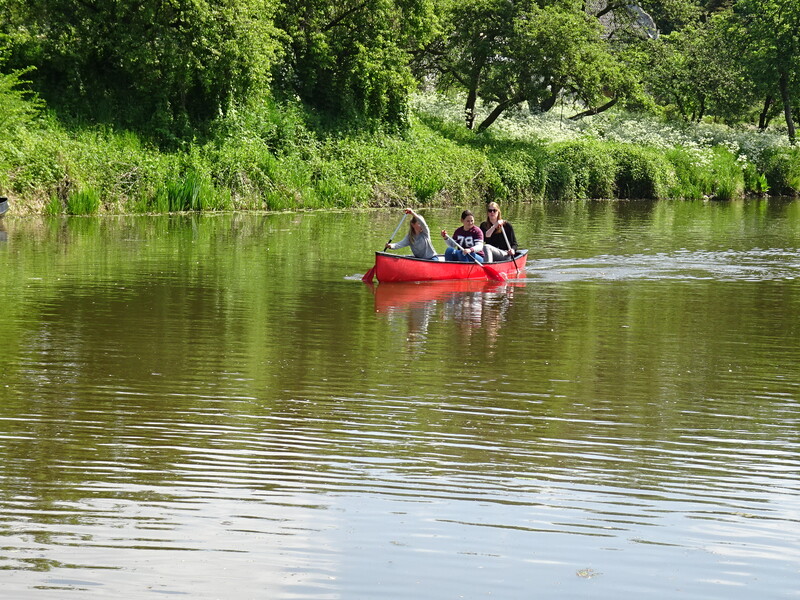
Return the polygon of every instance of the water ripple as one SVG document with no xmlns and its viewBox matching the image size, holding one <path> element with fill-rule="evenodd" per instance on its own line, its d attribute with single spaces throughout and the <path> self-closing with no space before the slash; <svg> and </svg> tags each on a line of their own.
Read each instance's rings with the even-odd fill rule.
<svg viewBox="0 0 800 600">
<path fill-rule="evenodd" d="M 529 261 L 526 268 L 528 274 L 548 282 L 591 280 L 628 280 L 632 279 L 655 280 L 705 280 L 758 282 L 763 281 L 791 281 L 800 278 L 800 249 L 763 249 L 755 248 L 750 250 L 723 250 L 719 251 L 687 250 L 649 254 L 614 255 L 601 255 L 585 258 L 544 258 Z"/>
</svg>

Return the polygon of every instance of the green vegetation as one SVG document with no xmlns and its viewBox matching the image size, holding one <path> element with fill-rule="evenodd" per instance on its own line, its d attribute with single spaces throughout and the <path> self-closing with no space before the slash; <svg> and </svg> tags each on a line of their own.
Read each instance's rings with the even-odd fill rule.
<svg viewBox="0 0 800 600">
<path fill-rule="evenodd" d="M 5 0 L 0 6 L 0 188 L 21 211 L 75 214 L 251 209 L 278 210 L 349 206 L 466 203 L 481 198 L 508 200 L 564 200 L 574 198 L 737 198 L 747 194 L 800 194 L 800 155 L 794 147 L 794 116 L 800 107 L 800 52 L 794 32 L 800 27 L 800 6 L 795 0 L 642 0 L 640 6 L 614 0 L 537 0 L 511 4 L 494 0 L 346 0 L 342 3 L 259 0 L 144 0 Z M 724 44 L 737 52 L 718 52 Z"/>
<path fill-rule="evenodd" d="M 787 196 L 800 193 L 800 150 L 788 147 L 782 139 L 763 133 L 742 133 L 722 127 L 667 129 L 656 120 L 615 114 L 599 115 L 591 122 L 560 121 L 557 116 L 519 114 L 503 117 L 497 128 L 478 135 L 437 115 L 448 102 L 441 97 L 418 97 L 407 130 L 401 134 L 382 132 L 322 135 L 311 129 L 300 105 L 280 105 L 271 101 L 217 121 L 215 135 L 184 150 L 162 151 L 143 142 L 137 135 L 100 126 L 67 128 L 52 118 L 45 118 L 21 130 L 20 134 L 0 149 L 0 186 L 35 212 L 93 214 L 101 210 L 115 212 L 167 212 L 209 210 L 272 210 L 417 204 L 436 205 L 473 202 L 484 197 L 508 200 L 566 200 L 574 198 L 714 198 L 726 200 L 770 192 Z"/>
</svg>

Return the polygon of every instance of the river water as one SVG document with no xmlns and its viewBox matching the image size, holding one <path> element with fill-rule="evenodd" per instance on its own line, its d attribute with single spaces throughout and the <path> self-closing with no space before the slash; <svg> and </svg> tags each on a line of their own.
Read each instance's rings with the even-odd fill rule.
<svg viewBox="0 0 800 600">
<path fill-rule="evenodd" d="M 531 250 L 525 276 L 500 285 L 402 284 L 367 286 L 359 280 L 402 216 L 396 211 L 49 219 L 5 218 L 0 231 L 0 598 L 49 598 L 470 599 L 676 598 L 707 599 L 800 598 L 800 201 L 771 199 L 740 202 L 595 202 L 521 206 L 507 212 L 521 242 Z M 432 229 L 457 227 L 460 209 L 425 212 Z"/>
</svg>

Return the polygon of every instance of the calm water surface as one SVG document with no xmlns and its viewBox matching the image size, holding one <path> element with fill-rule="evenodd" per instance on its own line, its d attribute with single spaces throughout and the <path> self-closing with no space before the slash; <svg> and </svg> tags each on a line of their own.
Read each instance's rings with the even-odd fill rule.
<svg viewBox="0 0 800 600">
<path fill-rule="evenodd" d="M 800 598 L 800 201 L 768 200 L 729 203 L 585 203 L 521 207 L 506 214 L 531 252 L 525 278 L 498 285 L 405 284 L 366 286 L 359 281 L 401 217 L 398 211 L 42 220 L 5 218 L 0 229 L 0 598 L 254 598 L 277 599 L 637 598 Z M 426 212 L 431 228 L 456 228 L 460 209 Z"/>
</svg>

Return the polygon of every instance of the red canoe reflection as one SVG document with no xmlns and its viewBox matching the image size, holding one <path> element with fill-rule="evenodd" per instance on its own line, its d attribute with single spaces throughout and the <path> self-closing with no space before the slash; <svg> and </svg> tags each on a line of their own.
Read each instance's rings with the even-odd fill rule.
<svg viewBox="0 0 800 600">
<path fill-rule="evenodd" d="M 382 283 L 374 287 L 375 311 L 382 312 L 395 308 L 427 303 L 439 300 L 445 300 L 468 293 L 476 293 L 502 292 L 513 286 L 525 286 L 525 281 L 509 282 L 500 282 L 481 280 L 446 280 L 444 281 L 412 282 L 402 282 Z"/>
</svg>

